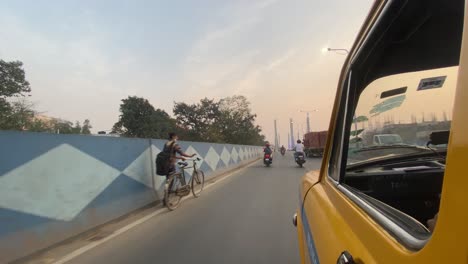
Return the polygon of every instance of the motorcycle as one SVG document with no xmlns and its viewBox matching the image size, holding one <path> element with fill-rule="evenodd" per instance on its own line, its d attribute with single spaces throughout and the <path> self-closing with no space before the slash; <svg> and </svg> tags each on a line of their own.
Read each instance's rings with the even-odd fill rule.
<svg viewBox="0 0 468 264">
<path fill-rule="evenodd" d="M 281 149 L 281 155 L 284 156 L 286 151 L 284 150 L 286 149 Z"/>
<path fill-rule="evenodd" d="M 272 159 L 271 154 L 264 154 L 264 165 L 265 163 L 266 167 L 269 167 L 272 163 Z"/>
<path fill-rule="evenodd" d="M 295 160 L 296 162 L 299 166 L 300 167 L 302 168 L 304 163 L 306 162 L 305 160 L 304 153 L 299 153 L 295 155 Z"/>
</svg>

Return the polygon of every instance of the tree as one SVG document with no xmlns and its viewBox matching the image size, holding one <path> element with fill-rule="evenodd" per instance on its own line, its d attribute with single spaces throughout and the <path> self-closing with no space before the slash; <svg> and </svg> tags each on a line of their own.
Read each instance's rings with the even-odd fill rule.
<svg viewBox="0 0 468 264">
<path fill-rule="evenodd" d="M 198 141 L 217 142 L 222 141 L 222 136 L 219 129 L 216 127 L 220 117 L 219 102 L 205 98 L 200 100 L 200 103 L 190 105 L 182 102 L 175 102 L 173 111 L 176 118 L 177 125 L 179 125 L 182 129 L 186 131 L 185 139 L 188 140 Z"/>
<path fill-rule="evenodd" d="M 81 130 L 81 134 L 91 134 L 91 131 L 90 130 L 92 127 L 90 123 L 90 120 L 89 119 L 85 119 L 85 122 L 84 120 L 83 125 Z"/>
<path fill-rule="evenodd" d="M 251 113 L 250 103 L 245 96 L 232 96 L 220 100 L 220 106 L 221 116 L 220 120 L 221 132 L 225 137 L 225 141 L 234 144 L 241 144 L 262 145 L 264 142 L 264 137 L 261 133 L 261 128 L 255 124 L 256 115 Z"/>
<path fill-rule="evenodd" d="M 44 132 L 55 133 L 55 132 L 52 126 L 48 123 L 39 119 L 35 119 L 29 124 L 28 131 L 33 132 Z"/>
<path fill-rule="evenodd" d="M 52 120 L 53 127 L 52 125 L 54 134 L 55 133 L 64 134 L 74 134 L 75 132 L 73 127 L 73 123 L 69 121 L 65 120 L 54 120 L 53 122 Z"/>
<path fill-rule="evenodd" d="M 205 98 L 198 103 L 194 104 L 188 104 L 181 102 L 175 103 L 174 110 L 174 114 L 178 125 L 185 131 L 185 135 L 184 139 L 198 141 L 239 144 L 249 144 L 258 145 L 263 144 L 264 140 L 260 127 L 254 124 L 256 115 L 251 113 L 250 104 L 245 96 L 233 96 L 216 101 Z"/>
<path fill-rule="evenodd" d="M 73 123 L 68 121 L 55 119 L 51 121 L 46 121 L 38 119 L 34 110 L 34 104 L 23 98 L 12 102 L 7 98 L 24 96 L 31 91 L 29 82 L 26 80 L 22 62 L 18 61 L 7 62 L 0 59 L 0 129 L 17 130 L 24 130 L 36 132 L 47 132 L 68 134 L 72 133 L 81 134 L 90 134 L 90 130 L 91 126 L 89 120 L 85 120 L 82 128 L 78 120 L 73 128 Z"/>
<path fill-rule="evenodd" d="M 35 112 L 31 109 L 33 109 L 33 104 L 23 99 L 24 100 L 19 100 L 9 103 L 5 105 L 8 109 L 5 116 L 3 117 L 2 124 L 2 129 L 15 130 L 27 130 L 27 129 L 34 118 Z"/>
<path fill-rule="evenodd" d="M 0 129 L 9 129 L 10 125 L 10 118 L 12 110 L 12 108 L 10 104 L 3 98 L 0 98 Z"/>
<path fill-rule="evenodd" d="M 30 109 L 24 109 L 24 102 L 10 104 L 6 99 L 10 97 L 23 96 L 31 91 L 29 83 L 25 78 L 25 73 L 22 67 L 23 65 L 21 61 L 5 62 L 4 60 L 0 60 L 0 129 L 22 129 L 26 120 L 25 118 L 29 116 L 31 112 Z M 15 120 L 15 118 L 23 118 L 20 120 Z"/>
<path fill-rule="evenodd" d="M 172 121 L 170 117 L 164 110 L 156 109 L 151 105 L 147 99 L 129 96 L 128 98 L 122 100 L 122 104 L 120 106 L 120 112 L 119 121 L 114 124 L 112 132 L 124 135 L 130 137 L 153 138 L 166 138 L 168 133 L 174 129 L 174 121 Z"/>
<path fill-rule="evenodd" d="M 81 125 L 79 121 L 77 121 L 76 120 L 75 125 L 71 130 L 72 133 L 75 134 L 80 134 L 82 129 Z"/>
<path fill-rule="evenodd" d="M 31 91 L 29 82 L 25 78 L 25 73 L 22 67 L 23 63 L 19 61 L 5 62 L 4 60 L 0 60 L 0 97 L 6 98 L 7 97 L 18 96 L 23 95 Z"/>
</svg>

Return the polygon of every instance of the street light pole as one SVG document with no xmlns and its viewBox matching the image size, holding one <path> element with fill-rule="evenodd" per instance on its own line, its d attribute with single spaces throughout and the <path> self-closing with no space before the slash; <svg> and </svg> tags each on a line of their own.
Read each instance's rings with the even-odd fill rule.
<svg viewBox="0 0 468 264">
<path fill-rule="evenodd" d="M 342 48 L 327 48 L 327 51 L 343 51 L 347 54 L 350 52 L 346 49 Z"/>
<path fill-rule="evenodd" d="M 306 131 L 307 133 L 311 132 L 310 125 L 310 113 L 313 112 L 317 112 L 318 110 L 319 109 L 315 109 L 313 110 L 308 111 L 306 110 L 300 110 L 300 112 L 305 112 L 307 114 L 306 119 Z"/>
<path fill-rule="evenodd" d="M 290 118 L 290 132 L 291 148 L 294 147 L 295 142 L 294 139 L 294 133 L 293 124 L 293 120 L 294 119 Z"/>
<path fill-rule="evenodd" d="M 278 150 L 279 140 L 278 141 L 277 125 L 277 121 L 275 118 L 274 122 L 274 126 L 275 140 L 275 151 Z"/>
</svg>

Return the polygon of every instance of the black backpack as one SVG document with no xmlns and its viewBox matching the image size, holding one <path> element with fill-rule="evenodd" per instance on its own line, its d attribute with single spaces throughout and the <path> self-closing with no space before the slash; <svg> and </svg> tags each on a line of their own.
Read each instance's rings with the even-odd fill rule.
<svg viewBox="0 0 468 264">
<path fill-rule="evenodd" d="M 169 148 L 164 147 L 163 151 L 162 151 L 157 155 L 156 160 L 156 172 L 158 175 L 165 176 L 169 174 L 170 166 L 170 160 L 175 142 L 173 142 L 170 146 Z"/>
</svg>

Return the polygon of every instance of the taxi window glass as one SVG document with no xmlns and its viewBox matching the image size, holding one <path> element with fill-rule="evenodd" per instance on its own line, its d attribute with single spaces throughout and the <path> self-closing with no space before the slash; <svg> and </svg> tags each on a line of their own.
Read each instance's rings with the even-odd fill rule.
<svg viewBox="0 0 468 264">
<path fill-rule="evenodd" d="M 451 117 L 451 111 L 453 106 L 458 66 L 446 68 L 388 76 L 377 80 L 368 85 L 360 94 L 350 130 L 350 143 L 348 149 L 347 165 L 365 162 L 381 158 L 421 153 L 432 152 L 431 149 L 445 147 L 437 145 L 426 147 L 430 139 L 430 134 L 435 131 L 446 131 L 450 129 Z M 418 89 L 422 80 L 434 75 L 446 79 L 443 85 L 425 89 Z M 402 84 L 408 87 L 404 93 L 382 98 L 382 95 Z"/>
<path fill-rule="evenodd" d="M 412 217 L 430 229 L 430 222 L 438 212 L 439 206 L 439 199 L 442 186 L 448 137 L 450 126 L 457 78 L 458 66 L 449 67 L 391 75 L 376 80 L 369 84 L 359 95 L 349 131 L 349 135 L 344 183 L 363 193 Z M 438 141 L 431 141 L 438 136 Z"/>
</svg>

